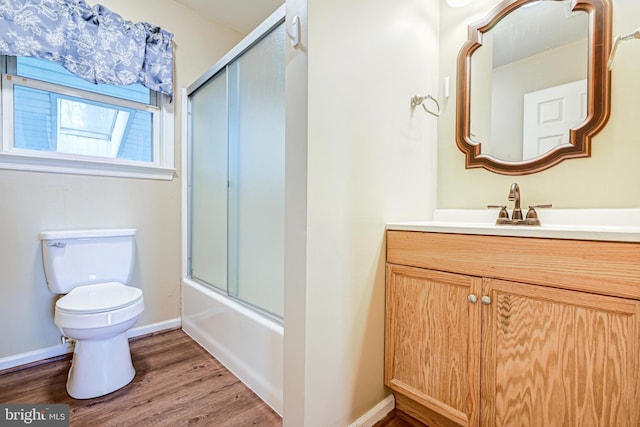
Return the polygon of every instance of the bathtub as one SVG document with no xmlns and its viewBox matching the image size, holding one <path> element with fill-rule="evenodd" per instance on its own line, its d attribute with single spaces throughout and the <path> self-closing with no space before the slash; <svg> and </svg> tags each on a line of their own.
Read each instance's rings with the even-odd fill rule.
<svg viewBox="0 0 640 427">
<path fill-rule="evenodd" d="M 281 324 L 193 280 L 187 278 L 182 281 L 182 326 L 184 331 L 218 360 L 272 408 L 282 416 L 283 396 L 283 328 Z"/>
</svg>

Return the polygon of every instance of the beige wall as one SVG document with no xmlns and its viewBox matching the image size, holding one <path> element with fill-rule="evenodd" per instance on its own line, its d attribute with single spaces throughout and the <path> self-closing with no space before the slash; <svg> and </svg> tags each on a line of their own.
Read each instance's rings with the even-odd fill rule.
<svg viewBox="0 0 640 427">
<path fill-rule="evenodd" d="M 436 202 L 436 157 L 438 173 L 437 207 L 480 207 L 505 200 L 511 178 L 479 170 L 464 170 L 464 158 L 454 143 L 456 53 L 466 38 L 466 24 L 479 18 L 499 0 L 476 0 L 468 7 L 454 10 L 438 4 L 439 0 L 351 0 L 325 0 L 309 3 L 308 45 L 300 47 L 308 57 L 308 127 L 305 283 L 287 283 L 287 310 L 285 348 L 285 422 L 289 426 L 341 427 L 348 425 L 389 394 L 383 383 L 384 315 L 384 226 L 386 222 L 429 219 Z M 147 307 L 139 325 L 175 318 L 180 315 L 180 177 L 170 182 L 0 171 L 0 236 L 0 292 L 0 321 L 13 327 L 4 330 L 0 357 L 57 344 L 59 335 L 51 320 L 54 296 L 47 290 L 42 271 L 37 233 L 44 228 L 130 226 L 139 228 L 137 266 L 133 284 L 144 289 Z M 556 207 L 638 207 L 640 195 L 631 185 L 639 181 L 640 169 L 631 165 L 640 154 L 640 142 L 630 126 L 638 120 L 634 102 L 640 91 L 640 41 L 622 44 L 614 67 L 612 119 L 594 141 L 593 158 L 565 161 L 547 172 L 517 178 L 523 189 L 523 203 L 553 202 Z M 176 89 L 190 84 L 240 39 L 238 34 L 204 21 L 172 0 L 158 0 L 151 9 L 146 1 L 106 0 L 102 3 L 132 20 L 146 20 L 176 33 Z M 614 33 L 630 31 L 638 26 L 640 6 L 630 0 L 614 0 Z M 432 94 L 440 99 L 444 114 L 439 120 L 409 105 L 414 94 Z M 449 75 L 453 87 L 449 99 L 442 98 L 442 79 Z M 181 135 L 181 98 L 176 95 L 176 135 Z M 176 165 L 180 165 L 180 140 L 176 144 Z M 290 378 L 292 370 L 301 377 Z"/>
<path fill-rule="evenodd" d="M 37 235 L 41 230 L 92 227 L 133 227 L 138 228 L 136 265 L 132 283 L 144 291 L 145 309 L 137 327 L 180 317 L 180 206 L 181 170 L 173 181 L 164 181 L 25 172 L 0 170 L 0 294 L 0 324 L 5 325 L 1 335 L 0 358 L 53 346 L 59 343 L 60 334 L 53 322 L 53 305 L 56 297 L 47 288 L 42 269 L 40 246 Z M 180 88 L 188 85 L 234 45 L 242 36 L 233 30 L 204 20 L 196 13 L 171 0 L 157 0 L 150 9 L 148 2 L 123 0 L 101 0 L 101 3 L 129 20 L 150 22 L 175 34 L 175 105 L 176 166 L 180 166 L 181 134 Z"/>
<path fill-rule="evenodd" d="M 640 137 L 637 131 L 638 104 L 637 99 L 640 93 L 640 41 L 628 41 L 621 45 L 616 56 L 612 77 L 612 94 L 611 117 L 605 127 L 592 139 L 592 154 L 590 158 L 566 160 L 548 170 L 534 174 L 514 177 L 495 174 L 482 169 L 465 170 L 464 165 L 464 156 L 455 143 L 455 106 L 456 92 L 455 83 L 457 55 L 467 36 L 467 25 L 482 18 L 500 0 L 476 0 L 466 7 L 451 9 L 441 0 L 440 65 L 440 77 L 450 76 L 452 84 L 451 96 L 444 103 L 443 113 L 438 124 L 438 208 L 482 208 L 489 204 L 507 203 L 508 186 L 513 182 L 520 183 L 523 204 L 553 203 L 555 208 L 640 208 L 640 192 L 635 190 L 640 179 L 640 168 L 636 165 L 640 156 Z M 610 0 L 613 7 L 613 34 L 627 33 L 640 26 L 640 2 L 628 0 Z"/>
<path fill-rule="evenodd" d="M 285 424 L 292 426 L 342 427 L 351 423 L 383 399 L 390 392 L 383 387 L 384 313 L 384 223 L 396 220 L 427 219 L 434 209 L 436 118 L 419 109 L 411 110 L 410 100 L 413 95 L 435 94 L 437 90 L 438 20 L 438 2 L 434 0 L 351 0 L 324 0 L 308 3 L 308 154 L 306 276 L 306 294 L 300 302 L 305 308 L 304 361 L 304 413 L 301 419 L 287 418 L 287 399 L 292 396 L 292 389 L 285 388 Z M 285 342 L 292 331 L 285 317 Z"/>
</svg>

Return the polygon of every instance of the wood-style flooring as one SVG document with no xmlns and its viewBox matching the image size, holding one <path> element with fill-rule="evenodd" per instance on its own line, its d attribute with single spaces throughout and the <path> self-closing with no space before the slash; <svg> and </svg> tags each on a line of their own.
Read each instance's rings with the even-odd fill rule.
<svg viewBox="0 0 640 427">
<path fill-rule="evenodd" d="M 181 330 L 174 330 L 131 341 L 130 346 L 136 375 L 132 383 L 108 395 L 86 400 L 75 400 L 67 395 L 65 387 L 70 358 L 66 357 L 60 360 L 25 369 L 0 374 L 0 403 L 70 404 L 70 426 L 84 427 L 139 426 L 205 426 L 209 427 L 282 426 L 282 418 L 216 360 Z"/>
<path fill-rule="evenodd" d="M 386 417 L 376 423 L 373 427 L 429 427 L 424 424 L 410 416 L 396 409 L 395 409 L 386 416 Z"/>
</svg>

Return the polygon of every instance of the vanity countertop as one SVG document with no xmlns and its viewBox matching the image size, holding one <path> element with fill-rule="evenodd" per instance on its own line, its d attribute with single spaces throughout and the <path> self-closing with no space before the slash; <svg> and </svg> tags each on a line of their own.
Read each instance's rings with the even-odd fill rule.
<svg viewBox="0 0 640 427">
<path fill-rule="evenodd" d="M 570 210 L 550 212 L 539 213 L 542 222 L 542 226 L 529 226 L 495 225 L 496 212 L 480 210 L 448 210 L 436 211 L 433 221 L 390 222 L 386 225 L 387 230 L 394 230 L 485 235 L 582 240 L 632 242 L 640 242 L 640 210 L 631 209 L 627 210 Z M 576 223 L 568 225 L 562 224 L 568 218 L 581 218 Z M 467 218 L 477 218 L 477 221 L 468 221 Z M 606 221 L 612 225 L 602 224 Z"/>
</svg>

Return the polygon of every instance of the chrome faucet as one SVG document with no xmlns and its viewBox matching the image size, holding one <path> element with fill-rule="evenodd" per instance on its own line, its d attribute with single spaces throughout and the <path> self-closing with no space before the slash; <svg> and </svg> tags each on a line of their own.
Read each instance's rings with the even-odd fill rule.
<svg viewBox="0 0 640 427">
<path fill-rule="evenodd" d="M 512 221 L 519 220 L 523 219 L 522 211 L 520 205 L 520 191 L 518 183 L 513 183 L 510 188 L 509 194 L 508 196 L 508 200 L 514 202 L 514 207 L 512 215 Z"/>
</svg>

